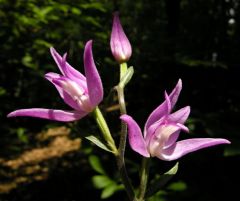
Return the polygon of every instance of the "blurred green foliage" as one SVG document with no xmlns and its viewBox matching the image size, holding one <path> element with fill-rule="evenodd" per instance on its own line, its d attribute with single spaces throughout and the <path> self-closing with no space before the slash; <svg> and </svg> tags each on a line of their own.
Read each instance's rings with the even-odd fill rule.
<svg viewBox="0 0 240 201">
<path fill-rule="evenodd" d="M 104 83 L 106 98 L 111 88 L 118 82 L 118 67 L 111 56 L 109 44 L 113 9 L 119 9 L 123 26 L 133 46 L 133 55 L 128 64 L 134 66 L 135 73 L 127 88 L 126 96 L 129 113 L 139 122 L 143 124 L 149 114 L 163 99 L 163 90 L 169 91 L 174 85 L 180 76 L 183 80 L 183 91 L 177 107 L 191 105 L 192 110 L 191 117 L 188 123 L 191 130 L 191 137 L 224 137 L 232 141 L 232 145 L 225 148 L 218 147 L 190 155 L 180 161 L 180 170 L 173 182 L 149 200 L 153 201 L 174 200 L 206 200 L 217 201 L 225 200 L 234 201 L 238 191 L 234 184 L 238 182 L 239 161 L 240 103 L 239 76 L 240 54 L 240 20 L 240 6 L 238 0 L 194 0 L 147 0 L 133 1 L 123 0 L 119 1 L 105 0 L 44 0 L 0 0 L 0 42 L 1 46 L 0 63 L 0 100 L 1 104 L 0 117 L 1 122 L 0 133 L 0 152 L 2 157 L 12 157 L 19 154 L 25 148 L 35 146 L 32 136 L 43 129 L 61 124 L 44 120 L 25 118 L 7 119 L 6 115 L 11 111 L 21 108 L 39 107 L 54 108 L 68 108 L 62 102 L 54 88 L 42 77 L 46 73 L 59 71 L 49 53 L 49 47 L 53 46 L 62 54 L 68 51 L 68 60 L 77 70 L 82 71 L 82 56 L 84 44 L 90 39 L 94 39 L 93 50 L 96 64 Z M 60 201 L 81 200 L 86 189 L 87 199 L 97 200 L 101 197 L 110 200 L 126 200 L 126 196 L 119 181 L 112 181 L 116 176 L 107 173 L 117 170 L 109 155 L 96 147 L 91 149 L 87 141 L 80 152 L 86 158 L 90 156 L 89 161 L 81 161 L 79 167 L 71 169 L 76 178 L 61 168 L 53 182 L 57 189 L 48 193 L 46 198 L 38 187 L 44 186 L 51 187 L 51 180 L 34 188 L 28 186 L 3 197 L 3 201 L 7 200 L 30 201 L 46 200 L 49 198 Z M 89 117 L 77 123 L 66 124 L 72 129 L 72 137 L 86 136 L 90 133 L 99 134 L 97 129 Z M 139 157 L 129 149 L 127 153 L 129 172 L 134 179 L 133 184 L 137 186 Z M 119 131 L 118 112 L 105 113 L 116 138 Z M 152 177 L 157 174 L 165 172 L 170 167 L 165 163 L 153 158 Z M 115 104 L 114 99 L 104 103 L 100 106 L 105 108 Z M 95 187 L 101 190 L 100 194 L 93 187 L 89 187 L 91 176 Z M 80 182 L 86 182 L 86 186 L 75 188 Z M 65 185 L 71 183 L 71 190 L 67 191 Z M 105 168 L 99 163 L 99 159 L 104 161 Z M 59 182 L 58 178 L 64 176 L 65 180 Z M 183 134 L 181 138 L 189 137 Z M 110 197 L 115 191 L 119 192 Z M 88 168 L 81 168 L 84 164 Z"/>
</svg>

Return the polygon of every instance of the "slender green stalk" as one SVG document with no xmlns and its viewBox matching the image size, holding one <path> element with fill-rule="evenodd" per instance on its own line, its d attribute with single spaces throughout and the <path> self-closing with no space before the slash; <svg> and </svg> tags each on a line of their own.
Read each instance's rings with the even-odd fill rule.
<svg viewBox="0 0 240 201">
<path fill-rule="evenodd" d="M 121 159 L 123 162 L 124 164 L 124 157 L 126 144 L 127 132 L 127 125 L 123 122 L 121 122 L 121 128 L 120 141 L 118 149 L 119 153 L 119 155 Z M 121 115 L 126 114 L 127 112 L 125 103 L 124 92 L 124 88 L 122 88 L 118 86 L 117 89 L 118 95 L 118 99 L 120 106 L 120 111 Z"/>
<path fill-rule="evenodd" d="M 121 178 L 124 185 L 130 201 L 137 201 L 135 197 L 135 194 L 131 183 L 126 170 L 124 157 L 125 151 L 126 142 L 127 132 L 127 127 L 125 123 L 123 122 L 121 122 L 121 128 L 120 141 L 118 149 L 119 156 L 118 154 L 117 159 L 117 163 Z M 121 115 L 125 114 L 127 113 L 124 95 L 124 87 L 123 87 L 119 85 L 116 88 L 118 95 L 118 99 L 120 107 L 120 111 Z M 122 63 L 124 64 L 120 64 L 120 82 L 128 68 L 127 65 L 127 63 Z"/>
<path fill-rule="evenodd" d="M 127 175 L 124 160 L 122 161 L 111 134 L 107 124 L 99 108 L 97 106 L 93 112 L 94 117 L 102 133 L 104 138 L 107 142 L 109 146 L 115 155 L 117 159 L 117 163 L 121 178 L 127 192 L 129 199 L 135 201 L 134 198 L 135 197 L 132 185 L 131 184 Z"/>
<path fill-rule="evenodd" d="M 102 113 L 98 107 L 96 107 L 93 112 L 94 117 L 102 133 L 104 138 L 115 155 L 118 155 L 118 151 L 116 147 L 115 143 L 113 139 L 108 126 L 102 114 Z"/>
<path fill-rule="evenodd" d="M 140 189 L 139 193 L 139 197 L 138 201 L 145 201 L 145 195 L 147 187 L 148 179 L 149 171 L 150 159 L 148 158 L 143 158 L 142 161 L 142 167 L 140 175 L 140 185 L 139 189 Z"/>
<path fill-rule="evenodd" d="M 126 142 L 127 132 L 127 128 L 126 124 L 122 122 L 121 125 L 121 130 L 120 141 L 118 151 L 119 149 L 119 154 L 123 161 L 124 161 L 124 157 Z M 118 85 L 117 87 L 118 99 L 120 107 L 120 114 L 122 115 L 127 113 L 125 101 L 124 92 L 124 88 Z M 127 68 L 127 63 L 122 63 L 124 64 L 120 64 L 120 80 L 121 80 L 123 76 L 126 72 L 128 67 Z"/>
<path fill-rule="evenodd" d="M 127 63 L 123 62 L 125 63 L 121 63 L 120 66 L 120 81 L 126 72 L 128 68 Z"/>
<path fill-rule="evenodd" d="M 130 201 L 136 201 L 135 195 L 132 184 L 131 183 L 126 170 L 124 159 L 122 160 L 120 156 L 120 155 L 115 156 L 117 157 L 117 163 L 120 176 L 122 180 L 122 182 L 124 186 L 127 193 L 128 197 Z"/>
</svg>

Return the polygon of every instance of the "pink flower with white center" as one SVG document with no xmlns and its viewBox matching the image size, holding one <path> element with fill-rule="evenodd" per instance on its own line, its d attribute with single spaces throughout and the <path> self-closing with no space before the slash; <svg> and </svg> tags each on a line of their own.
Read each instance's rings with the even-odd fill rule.
<svg viewBox="0 0 240 201">
<path fill-rule="evenodd" d="M 196 151 L 200 149 L 209 147 L 214 146 L 220 144 L 227 144 L 231 143 L 228 140 L 219 138 L 195 138 L 177 141 L 181 130 L 182 131 L 188 132 L 188 128 L 184 124 L 188 117 L 190 113 L 190 108 L 191 107 L 187 106 L 171 114 L 171 112 L 177 101 L 179 95 L 182 88 L 182 82 L 183 81 L 179 80 L 176 86 L 173 90 L 169 96 L 165 91 L 165 101 L 152 112 L 148 118 L 144 130 L 144 135 L 143 135 L 139 126 L 131 116 L 127 115 L 122 115 L 120 118 L 127 124 L 128 128 L 128 135 L 129 143 L 132 149 L 145 157 L 158 157 L 159 159 L 168 161 L 175 160 L 189 153 Z"/>
<path fill-rule="evenodd" d="M 92 50 L 92 42 L 91 40 L 86 43 L 84 51 L 84 64 L 85 76 L 72 67 L 66 60 L 67 54 L 62 57 L 58 54 L 54 48 L 50 48 L 50 51 L 61 73 L 59 74 L 51 72 L 46 74 L 45 77 L 48 80 L 55 86 L 61 97 L 67 105 L 68 105 L 74 110 L 63 110 L 49 109 L 39 108 L 21 109 L 11 112 L 7 117 L 25 116 L 41 118 L 53 120 L 66 122 L 73 121 L 80 119 L 85 116 L 89 113 L 93 111 L 96 106 L 102 101 L 103 97 L 103 89 L 101 79 L 97 70 L 93 59 Z"/>
</svg>

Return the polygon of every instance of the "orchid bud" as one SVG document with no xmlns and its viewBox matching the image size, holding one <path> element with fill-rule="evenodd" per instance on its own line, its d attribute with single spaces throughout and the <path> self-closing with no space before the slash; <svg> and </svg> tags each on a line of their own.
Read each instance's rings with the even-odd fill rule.
<svg viewBox="0 0 240 201">
<path fill-rule="evenodd" d="M 119 63 L 123 63 L 129 60 L 130 56 L 131 58 L 132 50 L 131 45 L 126 35 L 125 34 L 119 19 L 119 14 L 118 12 L 114 12 L 113 17 L 113 24 L 112 28 L 110 44 L 112 53 L 114 57 Z"/>
</svg>

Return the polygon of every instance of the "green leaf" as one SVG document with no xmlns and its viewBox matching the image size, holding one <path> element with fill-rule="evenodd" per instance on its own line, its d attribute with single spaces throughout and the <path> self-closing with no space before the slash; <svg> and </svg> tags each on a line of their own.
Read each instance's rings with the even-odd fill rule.
<svg viewBox="0 0 240 201">
<path fill-rule="evenodd" d="M 182 181 L 180 181 L 172 183 L 166 188 L 173 191 L 180 191 L 178 192 L 183 191 L 187 189 L 187 187 L 186 183 Z"/>
<path fill-rule="evenodd" d="M 134 73 L 134 69 L 132 66 L 128 68 L 126 72 L 123 76 L 120 81 L 119 86 L 124 88 L 129 82 L 131 79 Z"/>
<path fill-rule="evenodd" d="M 151 181 L 151 186 L 147 189 L 146 196 L 146 197 L 150 197 L 151 196 L 160 190 L 177 172 L 178 170 L 178 162 L 177 162 L 174 167 L 173 167 L 168 171 L 162 175 L 158 176 L 152 183 Z"/>
<path fill-rule="evenodd" d="M 166 201 L 166 198 L 165 197 L 167 194 L 165 191 L 161 190 L 159 191 L 152 196 L 150 196 L 152 197 L 147 200 L 149 201 Z"/>
<path fill-rule="evenodd" d="M 104 150 L 112 153 L 112 151 L 102 142 L 96 137 L 92 135 L 85 138 L 90 141 L 99 147 Z"/>
<path fill-rule="evenodd" d="M 123 190 L 124 189 L 123 185 L 117 185 L 116 183 L 112 183 L 114 184 L 109 185 L 103 189 L 102 193 L 101 194 L 101 199 L 105 199 L 110 197 L 116 192 L 120 190 Z"/>
<path fill-rule="evenodd" d="M 29 140 L 28 137 L 25 132 L 26 132 L 26 129 L 24 128 L 18 128 L 17 131 L 17 135 L 19 140 L 24 143 L 28 143 Z"/>
<path fill-rule="evenodd" d="M 28 53 L 26 53 L 24 57 L 22 59 L 22 64 L 30 68 L 35 69 L 36 69 L 36 64 L 33 63 L 33 59 L 31 55 Z"/>
<path fill-rule="evenodd" d="M 97 3 L 86 3 L 79 5 L 84 9 L 94 9 L 104 12 L 106 12 L 106 10 L 102 3 L 101 3 L 95 2 Z"/>
<path fill-rule="evenodd" d="M 92 168 L 97 172 L 101 174 L 106 174 L 98 157 L 94 155 L 90 155 L 92 156 L 89 156 L 89 162 Z"/>
<path fill-rule="evenodd" d="M 101 24 L 97 21 L 99 20 L 96 20 L 96 18 L 89 16 L 85 16 L 85 22 L 89 22 L 88 23 L 97 27 L 101 28 Z"/>
<path fill-rule="evenodd" d="M 110 178 L 104 175 L 95 175 L 97 176 L 93 176 L 92 179 L 93 184 L 95 188 L 100 189 L 102 189 L 110 185 L 113 185 L 114 183 Z"/>
<path fill-rule="evenodd" d="M 72 7 L 74 8 L 71 8 L 72 13 L 76 15 L 81 15 L 82 13 L 80 9 L 76 7 Z"/>
<path fill-rule="evenodd" d="M 52 45 L 52 44 L 44 40 L 40 39 L 36 39 L 35 41 L 35 45 L 39 48 L 39 46 L 41 46 L 45 48 L 46 46 L 46 48 L 50 48 Z"/>
</svg>

